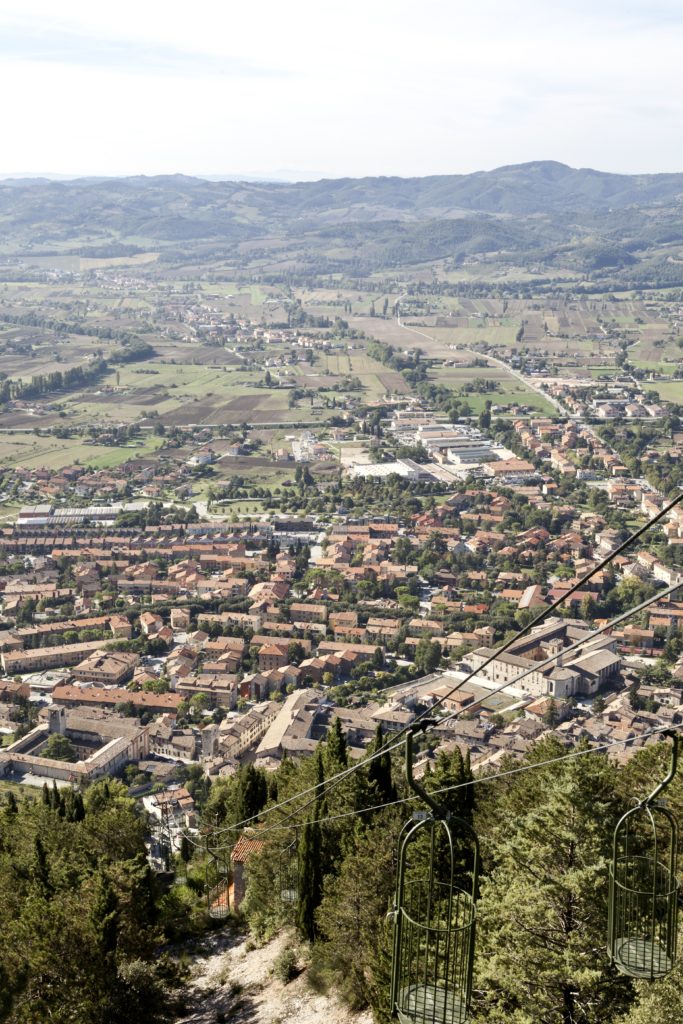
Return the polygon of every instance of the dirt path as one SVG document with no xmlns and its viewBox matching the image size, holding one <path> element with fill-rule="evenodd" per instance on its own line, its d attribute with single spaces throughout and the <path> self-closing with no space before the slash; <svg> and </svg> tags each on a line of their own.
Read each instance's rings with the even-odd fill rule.
<svg viewBox="0 0 683 1024">
<path fill-rule="evenodd" d="M 176 1024 L 221 1024 L 228 1021 L 235 1024 L 372 1024 L 372 1013 L 353 1014 L 334 999 L 314 992 L 308 987 L 305 971 L 286 985 L 273 976 L 273 965 L 278 955 L 286 946 L 295 944 L 292 934 L 282 933 L 261 948 L 252 949 L 246 937 L 223 934 L 210 937 L 195 958 L 192 980 L 187 991 L 187 1014 L 177 1019 Z"/>
</svg>

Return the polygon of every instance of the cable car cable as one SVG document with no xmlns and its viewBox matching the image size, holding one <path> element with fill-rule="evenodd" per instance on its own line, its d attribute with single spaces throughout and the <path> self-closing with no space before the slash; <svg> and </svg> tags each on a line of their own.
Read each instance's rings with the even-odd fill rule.
<svg viewBox="0 0 683 1024">
<path fill-rule="evenodd" d="M 566 591 L 557 598 L 511 638 L 494 651 L 482 663 L 477 670 L 470 673 L 457 687 L 445 694 L 429 709 L 430 713 L 469 680 L 488 666 L 501 655 L 505 653 L 527 633 L 540 624 L 562 604 L 608 565 L 629 546 L 663 518 L 678 504 L 683 500 L 683 492 L 681 492 L 652 518 L 619 545 Z"/>
<path fill-rule="evenodd" d="M 453 720 L 466 711 L 469 713 L 473 708 L 518 682 L 532 673 L 548 666 L 561 657 L 582 646 L 629 618 L 668 596 L 683 586 L 683 581 L 656 593 L 638 605 L 609 620 L 585 638 L 537 663 L 514 678 L 487 692 L 478 700 L 440 720 L 437 724 L 445 724 Z M 230 832 L 236 832 L 265 816 L 283 808 L 297 800 L 314 793 L 314 796 L 302 806 L 293 810 L 286 820 L 297 816 L 307 809 L 322 795 L 326 795 L 342 781 L 362 766 L 366 766 L 378 757 L 391 752 L 402 745 L 407 728 L 403 728 L 397 735 L 395 741 L 381 748 L 369 757 L 358 762 L 321 784 L 315 785 L 265 809 L 259 814 L 232 825 L 215 830 L 213 835 L 218 836 Z M 417 717 L 409 728 L 411 728 L 451 695 L 456 692 L 468 681 L 478 674 L 477 670 L 470 673 L 429 709 Z"/>
<path fill-rule="evenodd" d="M 488 784 L 504 778 L 547 767 L 573 759 L 603 752 L 614 747 L 626 747 L 638 741 L 644 741 L 655 735 L 683 730 L 683 723 L 676 725 L 657 726 L 641 734 L 618 740 L 613 740 L 589 748 L 576 748 L 560 756 L 522 765 L 491 774 L 482 774 L 464 782 L 430 791 L 430 794 L 435 796 L 482 784 Z M 317 819 L 317 824 L 323 824 L 369 813 L 413 802 L 418 797 L 410 796 L 379 804 L 327 816 Z M 280 823 L 268 826 L 258 830 L 257 836 L 259 840 L 271 833 L 303 828 L 308 822 L 296 822 L 292 824 Z M 230 846 L 212 848 L 217 852 L 230 849 Z M 192 844 L 203 849 L 197 842 Z"/>
<path fill-rule="evenodd" d="M 663 591 L 659 591 L 636 606 L 620 614 L 590 633 L 589 636 L 576 641 L 569 646 L 539 662 L 534 662 L 533 666 L 525 670 L 519 675 L 496 689 L 488 691 L 486 695 L 463 708 L 453 712 L 448 716 L 439 720 L 439 724 L 443 724 L 453 720 L 466 711 L 469 713 L 491 696 L 500 692 L 508 686 L 512 686 L 533 673 L 541 670 L 558 660 L 588 644 L 597 637 L 670 595 L 683 587 L 683 581 L 670 586 Z M 464 679 L 460 685 L 464 684 L 468 679 Z M 433 707 L 428 710 L 433 711 Z"/>
</svg>

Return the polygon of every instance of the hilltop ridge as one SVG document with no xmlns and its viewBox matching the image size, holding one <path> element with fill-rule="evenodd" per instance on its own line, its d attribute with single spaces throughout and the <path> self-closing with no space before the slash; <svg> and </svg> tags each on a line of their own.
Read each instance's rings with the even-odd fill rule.
<svg viewBox="0 0 683 1024">
<path fill-rule="evenodd" d="M 683 174 L 618 175 L 588 168 L 576 169 L 555 161 L 536 161 L 463 175 L 438 175 L 419 178 L 383 177 L 324 179 L 312 182 L 210 181 L 181 174 L 64 180 L 21 179 L 0 181 L 0 256 L 54 253 L 103 256 L 123 255 L 153 249 L 167 259 L 185 259 L 189 252 L 226 254 L 247 266 L 250 252 L 238 247 L 257 243 L 266 251 L 277 247 L 279 261 L 287 254 L 308 272 L 333 272 L 350 268 L 370 272 L 448 258 L 459 259 L 488 254 L 583 272 L 604 267 L 624 268 L 653 256 L 660 262 L 652 277 L 661 280 L 661 266 L 665 264 L 665 280 L 672 275 L 668 253 L 661 248 L 683 242 Z"/>
</svg>

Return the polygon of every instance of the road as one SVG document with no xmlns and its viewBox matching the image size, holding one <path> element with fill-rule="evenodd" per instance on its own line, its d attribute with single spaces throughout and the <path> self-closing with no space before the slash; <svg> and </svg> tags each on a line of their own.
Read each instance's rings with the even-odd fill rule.
<svg viewBox="0 0 683 1024">
<path fill-rule="evenodd" d="M 450 345 L 452 349 L 468 353 L 477 358 L 484 358 L 504 370 L 516 379 L 525 387 L 534 392 L 552 405 L 560 415 L 570 419 L 577 417 L 566 409 L 558 400 L 548 394 L 539 386 L 531 380 L 527 379 L 519 372 L 497 357 L 472 350 L 464 346 Z M 398 326 L 407 331 L 425 338 L 433 342 L 438 341 L 433 336 L 417 329 L 406 325 L 401 321 L 399 303 L 404 296 L 402 294 L 397 301 L 398 310 L 396 318 Z"/>
<path fill-rule="evenodd" d="M 602 438 L 596 430 L 578 414 L 570 411 L 556 398 L 548 394 L 531 378 L 526 377 L 499 358 L 491 355 L 474 351 L 463 346 L 451 345 L 450 347 L 459 351 L 466 352 L 478 358 L 484 358 L 505 371 L 520 382 L 524 387 L 534 392 L 554 407 L 559 415 L 582 426 L 599 444 L 616 456 L 620 457 L 618 452 Z M 431 335 L 412 327 L 405 325 L 400 318 L 400 301 L 406 296 L 402 295 L 397 299 L 397 314 L 396 318 L 398 326 L 409 332 L 423 337 L 433 342 L 438 340 Z"/>
</svg>

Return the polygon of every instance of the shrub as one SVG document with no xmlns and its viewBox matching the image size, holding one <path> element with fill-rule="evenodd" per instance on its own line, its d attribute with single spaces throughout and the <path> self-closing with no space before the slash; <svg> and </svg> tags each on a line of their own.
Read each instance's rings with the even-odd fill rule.
<svg viewBox="0 0 683 1024">
<path fill-rule="evenodd" d="M 273 972 L 276 978 L 284 984 L 291 982 L 299 973 L 298 968 L 297 956 L 293 948 L 287 947 L 280 952 L 275 961 L 273 968 Z"/>
</svg>

